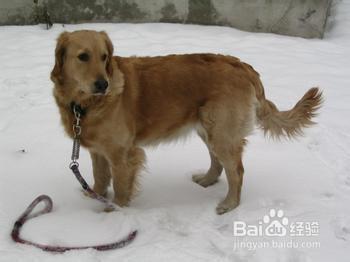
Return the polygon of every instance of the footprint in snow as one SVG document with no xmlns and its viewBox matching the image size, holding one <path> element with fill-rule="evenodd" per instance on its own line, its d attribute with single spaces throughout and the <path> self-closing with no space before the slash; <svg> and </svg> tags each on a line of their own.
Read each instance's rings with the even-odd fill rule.
<svg viewBox="0 0 350 262">
<path fill-rule="evenodd" d="M 340 240 L 346 241 L 350 240 L 350 218 L 341 217 L 337 217 L 331 222 L 331 226 L 337 239 L 342 239 Z"/>
</svg>

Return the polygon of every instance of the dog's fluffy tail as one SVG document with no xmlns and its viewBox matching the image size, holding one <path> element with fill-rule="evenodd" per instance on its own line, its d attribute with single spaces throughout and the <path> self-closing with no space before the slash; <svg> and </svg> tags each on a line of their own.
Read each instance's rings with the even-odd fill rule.
<svg viewBox="0 0 350 262">
<path fill-rule="evenodd" d="M 259 104 L 257 108 L 257 117 L 260 128 L 263 129 L 264 133 L 269 135 L 274 138 L 279 138 L 283 136 L 290 138 L 292 138 L 303 133 L 303 129 L 316 123 L 312 121 L 312 118 L 316 116 L 316 112 L 320 107 L 323 100 L 321 91 L 317 88 L 310 88 L 291 110 L 285 111 L 279 111 L 273 102 L 265 99 L 264 94 L 259 100 Z"/>
</svg>

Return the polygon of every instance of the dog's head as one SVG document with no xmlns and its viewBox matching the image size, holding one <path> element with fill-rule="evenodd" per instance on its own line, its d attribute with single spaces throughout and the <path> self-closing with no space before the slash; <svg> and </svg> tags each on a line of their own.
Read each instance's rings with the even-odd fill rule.
<svg viewBox="0 0 350 262">
<path fill-rule="evenodd" d="M 111 41 L 106 33 L 86 30 L 81 30 L 70 33 L 66 32 L 62 33 L 58 38 L 55 53 L 55 64 L 51 74 L 51 79 L 56 85 L 65 86 L 76 89 L 71 91 L 83 92 L 88 95 L 102 95 L 107 92 L 110 85 L 113 74 L 113 46 Z"/>
</svg>

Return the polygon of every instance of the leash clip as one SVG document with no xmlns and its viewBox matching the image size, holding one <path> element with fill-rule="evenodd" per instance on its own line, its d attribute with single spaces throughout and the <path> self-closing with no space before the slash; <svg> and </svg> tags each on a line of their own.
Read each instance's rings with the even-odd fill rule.
<svg viewBox="0 0 350 262">
<path fill-rule="evenodd" d="M 73 166 L 79 167 L 79 163 L 76 161 L 79 159 L 80 147 L 80 136 L 82 131 L 81 122 L 81 110 L 82 110 L 79 105 L 74 104 L 72 110 L 73 108 L 73 113 L 75 117 L 75 120 L 72 127 L 74 136 L 73 143 L 71 159 L 72 161 L 69 166 L 71 170 Z"/>
</svg>

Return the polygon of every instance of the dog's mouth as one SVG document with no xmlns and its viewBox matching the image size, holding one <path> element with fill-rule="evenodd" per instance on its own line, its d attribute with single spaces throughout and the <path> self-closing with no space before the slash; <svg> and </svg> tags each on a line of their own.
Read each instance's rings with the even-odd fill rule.
<svg viewBox="0 0 350 262">
<path fill-rule="evenodd" d="M 109 92 L 109 88 L 108 88 L 104 90 L 94 90 L 92 94 L 95 96 L 103 96 L 108 94 Z"/>
<path fill-rule="evenodd" d="M 95 91 L 94 90 L 93 95 L 97 96 L 101 96 L 106 94 L 106 91 Z"/>
</svg>

